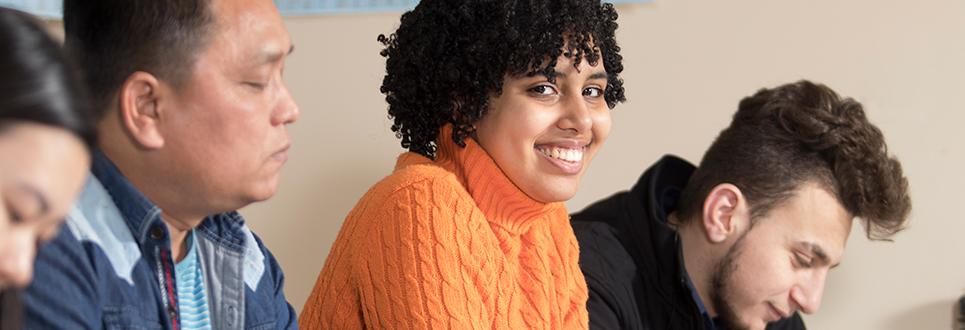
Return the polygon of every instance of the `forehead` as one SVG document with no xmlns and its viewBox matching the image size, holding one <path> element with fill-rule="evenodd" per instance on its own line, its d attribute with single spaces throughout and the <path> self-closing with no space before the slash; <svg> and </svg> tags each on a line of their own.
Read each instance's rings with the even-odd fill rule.
<svg viewBox="0 0 965 330">
<path fill-rule="evenodd" d="M 291 46 L 289 35 L 273 2 L 269 0 L 212 0 L 211 5 L 217 23 L 213 32 L 212 45 L 208 50 L 209 55 L 213 55 L 220 60 L 253 61 L 279 53 L 286 53 Z"/>
<path fill-rule="evenodd" d="M 791 248 L 816 248 L 826 253 L 833 263 L 837 263 L 843 254 L 846 242 L 852 228 L 853 216 L 847 212 L 835 196 L 816 183 L 805 183 L 795 191 L 794 195 L 781 205 L 772 210 L 757 224 L 776 239 L 780 239 Z"/>
<path fill-rule="evenodd" d="M 89 164 L 89 155 L 81 140 L 65 129 L 28 122 L 15 123 L 0 135 L 0 154 L 7 156 L 0 158 L 0 188 L 5 189 L 12 185 L 29 187 L 54 200 L 69 199 L 86 174 Z"/>
</svg>

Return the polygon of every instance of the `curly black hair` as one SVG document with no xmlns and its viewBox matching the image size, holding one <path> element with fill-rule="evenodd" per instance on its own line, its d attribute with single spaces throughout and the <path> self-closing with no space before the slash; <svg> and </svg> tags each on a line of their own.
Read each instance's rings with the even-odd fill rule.
<svg viewBox="0 0 965 330">
<path fill-rule="evenodd" d="M 675 211 L 682 223 L 699 218 L 705 198 L 717 184 L 732 183 L 743 192 L 751 208 L 752 223 L 792 196 L 797 188 L 808 182 L 815 182 L 837 197 L 845 209 L 864 223 L 868 239 L 885 240 L 902 229 L 911 209 L 908 184 L 899 161 L 888 153 L 882 132 L 868 120 L 861 104 L 853 99 L 841 97 L 827 86 L 803 80 L 771 89 L 764 89 L 742 100 L 730 126 L 721 133 L 705 154 L 700 165 L 683 189 Z"/>
<path fill-rule="evenodd" d="M 623 71 L 622 60 L 615 38 L 617 13 L 611 4 L 601 4 L 599 0 L 422 0 L 415 9 L 402 15 L 399 28 L 391 36 L 380 35 L 377 40 L 387 47 L 380 54 L 386 58 L 386 72 L 381 90 L 386 96 L 389 118 L 394 120 L 392 128 L 404 148 L 434 159 L 439 131 L 445 124 L 454 123 L 452 140 L 464 148 L 464 138 L 472 136 L 472 125 L 486 114 L 490 93 L 501 93 L 505 75 L 542 75 L 554 83 L 558 58 L 563 55 L 572 58 L 576 67 L 584 58 L 593 66 L 601 60 L 608 75 L 608 84 L 603 96 L 610 108 L 625 100 L 623 82 L 618 75 Z"/>
</svg>

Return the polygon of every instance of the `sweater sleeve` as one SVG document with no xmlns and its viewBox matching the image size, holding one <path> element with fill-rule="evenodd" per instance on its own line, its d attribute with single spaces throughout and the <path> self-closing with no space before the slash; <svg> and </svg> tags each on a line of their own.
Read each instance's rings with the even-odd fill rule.
<svg viewBox="0 0 965 330">
<path fill-rule="evenodd" d="M 300 317 L 300 327 L 307 329 L 491 329 L 494 321 L 495 280 L 498 275 L 499 245 L 492 237 L 487 222 L 468 194 L 452 176 L 423 176 L 403 182 L 382 182 L 367 193 L 346 220 Z"/>
</svg>

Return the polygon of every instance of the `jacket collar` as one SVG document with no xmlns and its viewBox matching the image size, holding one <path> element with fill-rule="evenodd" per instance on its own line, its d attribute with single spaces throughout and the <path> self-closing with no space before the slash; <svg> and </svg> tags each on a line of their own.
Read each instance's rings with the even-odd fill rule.
<svg viewBox="0 0 965 330">
<path fill-rule="evenodd" d="M 666 155 L 645 171 L 630 192 L 627 207 L 627 215 L 645 215 L 645 217 L 630 219 L 627 224 L 628 228 L 624 232 L 630 236 L 624 238 L 624 245 L 633 249 L 631 253 L 636 258 L 641 258 L 640 251 L 655 251 L 655 256 L 659 265 L 678 265 L 677 273 L 684 269 L 682 262 L 677 260 L 683 256 L 678 256 L 680 242 L 676 231 L 667 226 L 667 215 L 672 212 L 680 192 L 687 182 L 690 176 L 696 168 L 688 162 L 673 155 Z M 634 237 L 639 235 L 649 235 L 649 237 Z M 640 246 L 646 243 L 653 246 Z"/>
<path fill-rule="evenodd" d="M 136 236 L 138 242 L 145 242 L 149 237 L 149 232 L 154 220 L 160 220 L 161 209 L 152 202 L 128 181 L 112 161 L 98 149 L 94 149 L 92 159 L 92 173 L 101 183 L 108 192 L 122 214 L 131 230 Z"/>
<path fill-rule="evenodd" d="M 680 299 L 689 300 L 698 311 L 704 328 L 713 329 L 715 324 L 708 314 L 703 303 L 697 295 L 685 266 L 680 237 L 678 232 L 667 225 L 667 216 L 673 211 L 679 198 L 680 193 L 696 169 L 691 163 L 672 155 L 666 155 L 645 172 L 632 190 L 632 194 L 646 205 L 645 209 L 649 212 L 648 217 L 650 221 L 641 224 L 642 221 L 632 221 L 637 225 L 649 226 L 653 241 L 653 248 L 660 265 L 674 265 L 672 277 L 673 283 L 679 283 L 681 292 L 689 293 L 689 297 L 680 297 Z"/>
<path fill-rule="evenodd" d="M 139 243 L 143 243 L 150 239 L 150 229 L 163 221 L 161 218 L 162 210 L 145 196 L 124 176 L 113 162 L 98 148 L 93 151 L 91 172 L 106 189 Z M 200 228 L 207 239 L 218 240 L 220 244 L 228 246 L 237 251 L 244 251 L 246 242 L 243 227 L 246 220 L 236 211 L 208 216 L 197 228 Z"/>
</svg>

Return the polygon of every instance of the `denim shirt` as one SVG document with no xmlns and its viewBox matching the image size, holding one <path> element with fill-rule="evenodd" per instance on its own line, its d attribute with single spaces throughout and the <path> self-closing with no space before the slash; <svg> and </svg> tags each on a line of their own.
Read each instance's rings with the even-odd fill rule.
<svg viewBox="0 0 965 330">
<path fill-rule="evenodd" d="M 178 299 L 168 229 L 161 217 L 162 210 L 139 192 L 101 152 L 94 151 L 92 175 L 67 217 L 66 223 L 57 237 L 38 251 L 33 282 L 24 293 L 25 329 L 179 329 Z M 212 329 L 298 329 L 295 311 L 285 299 L 283 292 L 284 276 L 274 257 L 244 223 L 244 219 L 236 211 L 207 217 L 195 230 L 197 251 L 208 295 Z"/>
</svg>

